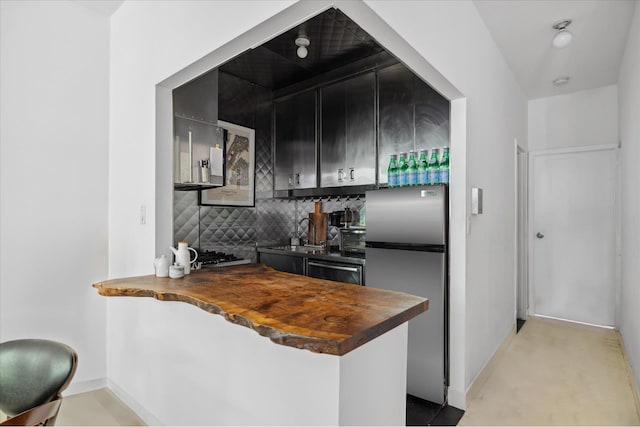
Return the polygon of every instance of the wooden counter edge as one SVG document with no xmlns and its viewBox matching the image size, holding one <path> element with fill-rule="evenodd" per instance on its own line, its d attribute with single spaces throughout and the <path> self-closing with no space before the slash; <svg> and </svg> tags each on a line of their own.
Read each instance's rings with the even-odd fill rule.
<svg viewBox="0 0 640 427">
<path fill-rule="evenodd" d="M 174 301 L 187 303 L 195 306 L 209 313 L 219 315 L 229 322 L 252 329 L 260 335 L 268 338 L 274 343 L 291 347 L 308 350 L 312 352 L 342 356 L 376 338 L 427 310 L 428 306 L 428 299 L 414 306 L 373 326 L 359 332 L 342 341 L 300 335 L 280 330 L 267 325 L 257 325 L 246 317 L 225 312 L 218 306 L 210 302 L 200 300 L 190 296 L 172 292 L 160 292 L 150 289 L 142 289 L 123 286 L 116 289 L 107 287 L 100 282 L 91 286 L 97 289 L 99 295 L 107 297 L 119 296 L 140 297 L 149 297 L 162 301 Z"/>
</svg>

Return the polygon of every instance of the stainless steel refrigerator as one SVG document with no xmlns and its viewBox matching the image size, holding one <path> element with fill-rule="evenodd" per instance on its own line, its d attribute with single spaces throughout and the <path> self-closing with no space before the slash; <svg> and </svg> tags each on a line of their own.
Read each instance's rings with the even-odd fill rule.
<svg viewBox="0 0 640 427">
<path fill-rule="evenodd" d="M 448 260 L 447 252 L 448 224 L 448 187 L 444 185 L 395 188 L 371 191 L 366 192 L 366 264 L 367 286 L 403 292 L 429 298 L 429 310 L 411 320 L 409 324 L 407 382 L 407 394 L 438 403 L 445 403 L 448 380 Z"/>
</svg>

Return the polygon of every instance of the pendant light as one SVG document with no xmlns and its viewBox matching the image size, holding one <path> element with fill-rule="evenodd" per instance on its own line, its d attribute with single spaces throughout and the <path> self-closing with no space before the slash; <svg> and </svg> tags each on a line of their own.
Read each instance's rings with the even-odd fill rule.
<svg viewBox="0 0 640 427">
<path fill-rule="evenodd" d="M 295 45 L 299 47 L 298 48 L 296 52 L 298 57 L 302 59 L 306 58 L 308 54 L 307 46 L 311 45 L 310 44 L 310 39 L 306 36 L 299 36 L 295 41 Z"/>
</svg>

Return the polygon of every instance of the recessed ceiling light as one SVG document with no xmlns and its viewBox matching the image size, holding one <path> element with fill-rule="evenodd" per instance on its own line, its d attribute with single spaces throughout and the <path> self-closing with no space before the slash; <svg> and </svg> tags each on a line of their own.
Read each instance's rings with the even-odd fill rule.
<svg viewBox="0 0 640 427">
<path fill-rule="evenodd" d="M 566 29 L 572 22 L 569 18 L 565 20 L 559 21 L 553 24 L 552 28 L 556 30 L 557 32 L 552 41 L 553 45 L 557 48 L 563 48 L 567 46 L 571 43 L 573 34 Z"/>
<path fill-rule="evenodd" d="M 553 80 L 553 85 L 558 86 L 564 85 L 568 83 L 570 81 L 570 77 L 566 76 L 564 77 L 560 77 Z"/>
</svg>

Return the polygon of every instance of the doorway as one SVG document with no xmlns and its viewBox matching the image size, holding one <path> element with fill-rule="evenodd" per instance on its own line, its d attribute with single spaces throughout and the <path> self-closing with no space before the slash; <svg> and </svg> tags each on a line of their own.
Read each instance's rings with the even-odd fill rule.
<svg viewBox="0 0 640 427">
<path fill-rule="evenodd" d="M 537 315 L 609 327 L 615 325 L 616 269 L 616 217 L 615 213 L 616 163 L 616 148 L 607 146 L 572 150 L 531 153 L 529 162 L 530 192 L 531 196 L 529 238 L 532 293 L 530 294 L 531 312 Z"/>
<path fill-rule="evenodd" d="M 517 206 L 516 210 L 517 214 L 517 229 L 516 258 L 517 262 L 516 297 L 516 311 L 517 333 L 527 319 L 529 304 L 528 263 L 528 234 L 527 230 L 528 226 L 528 156 L 526 151 L 518 145 L 516 147 L 517 152 L 516 157 L 517 195 L 516 200 Z"/>
<path fill-rule="evenodd" d="M 223 64 L 244 52 L 269 40 L 328 8 L 338 8 L 356 22 L 376 40 L 424 81 L 428 81 L 438 93 L 451 101 L 450 156 L 456 159 L 456 167 L 451 169 L 450 202 L 452 207 L 450 222 L 450 293 L 451 297 L 450 328 L 450 366 L 448 400 L 450 405 L 465 409 L 466 401 L 465 319 L 466 307 L 465 290 L 467 237 L 466 233 L 467 213 L 466 209 L 467 155 L 467 100 L 459 90 L 364 2 L 322 0 L 311 2 L 297 2 L 225 44 L 216 48 L 192 64 L 177 72 L 156 85 L 156 200 L 155 207 L 156 229 L 156 249 L 159 253 L 171 244 L 173 237 L 173 211 L 172 148 L 173 144 L 171 96 L 172 90 L 206 72 Z"/>
</svg>

